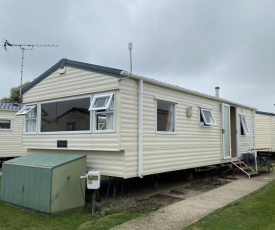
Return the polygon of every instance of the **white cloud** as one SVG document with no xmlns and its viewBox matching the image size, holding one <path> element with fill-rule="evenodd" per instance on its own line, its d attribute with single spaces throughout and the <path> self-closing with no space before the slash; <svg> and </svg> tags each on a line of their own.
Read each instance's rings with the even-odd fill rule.
<svg viewBox="0 0 275 230">
<path fill-rule="evenodd" d="M 147 1 L 143 0 L 125 1 L 120 0 L 110 1 L 105 0 L 83 1 L 29 1 L 2 0 L 0 4 L 0 36 L 14 43 L 49 44 L 58 44 L 60 48 L 44 48 L 36 47 L 31 51 L 26 51 L 24 66 L 24 81 L 30 81 L 37 77 L 62 58 L 64 58 L 127 70 L 129 69 L 129 55 L 126 44 L 130 41 L 134 42 L 133 57 L 133 71 L 138 74 L 157 79 L 209 94 L 214 95 L 214 86 L 221 86 L 221 97 L 267 111 L 274 112 L 275 94 L 272 88 L 275 82 L 274 57 L 275 26 L 274 1 L 269 0 L 263 1 L 249 0 L 239 1 L 213 0 L 207 1 L 191 0 L 187 1 L 175 0 L 168 1 L 162 0 Z M 0 55 L 0 79 L 2 83 L 0 87 L 0 97 L 8 96 L 10 88 L 20 83 L 21 53 L 19 47 L 10 47 L 8 53 L 1 48 Z"/>
</svg>

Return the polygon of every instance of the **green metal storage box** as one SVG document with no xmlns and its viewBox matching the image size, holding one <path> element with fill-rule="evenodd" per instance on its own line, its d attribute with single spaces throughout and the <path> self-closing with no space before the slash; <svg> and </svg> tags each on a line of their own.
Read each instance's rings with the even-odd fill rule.
<svg viewBox="0 0 275 230">
<path fill-rule="evenodd" d="M 86 173 L 86 155 L 70 154 L 31 154 L 4 162 L 2 166 L 2 176 L 1 199 L 6 202 L 42 212 L 51 214 L 78 207 L 84 206 L 85 202 L 83 198 L 80 183 L 80 176 Z M 82 182 L 83 194 L 85 197 L 85 184 Z"/>
</svg>

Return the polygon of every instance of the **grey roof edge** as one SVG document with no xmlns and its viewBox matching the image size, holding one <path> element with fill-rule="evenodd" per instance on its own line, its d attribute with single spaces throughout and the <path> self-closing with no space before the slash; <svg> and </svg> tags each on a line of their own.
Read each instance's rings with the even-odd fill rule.
<svg viewBox="0 0 275 230">
<path fill-rule="evenodd" d="M 96 65 L 70 60 L 63 58 L 57 63 L 46 71 L 41 75 L 32 81 L 32 82 L 22 89 L 22 94 L 26 93 L 29 90 L 46 78 L 51 74 L 60 68 L 64 68 L 64 66 L 67 66 L 84 70 L 89 71 L 93 71 L 98 73 L 102 73 L 116 77 L 120 77 L 121 75 L 122 70 Z"/>
<path fill-rule="evenodd" d="M 191 90 L 178 86 L 170 84 L 160 81 L 154 79 L 148 78 L 134 74 L 131 74 L 131 77 L 138 80 L 142 80 L 149 83 L 161 86 L 167 88 L 190 94 L 193 95 L 206 98 L 224 103 L 225 103 L 241 107 L 253 110 L 258 110 L 256 108 L 230 101 L 219 97 L 219 98 L 217 97 Z M 130 74 L 126 71 L 122 71 L 121 75 L 125 77 L 128 77 L 129 75 Z"/>
<path fill-rule="evenodd" d="M 256 114 L 264 115 L 269 116 L 275 116 L 275 114 L 273 113 L 260 111 L 256 111 Z"/>
</svg>

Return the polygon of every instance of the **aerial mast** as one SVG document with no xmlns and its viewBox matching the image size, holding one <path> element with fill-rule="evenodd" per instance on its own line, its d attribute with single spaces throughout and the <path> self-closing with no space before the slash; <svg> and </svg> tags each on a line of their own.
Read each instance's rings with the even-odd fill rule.
<svg viewBox="0 0 275 230">
<path fill-rule="evenodd" d="M 58 45 L 48 44 L 13 44 L 7 40 L 5 38 L 4 40 L 4 48 L 7 52 L 7 48 L 10 47 L 19 47 L 21 49 L 22 53 L 21 70 L 21 76 L 20 85 L 22 85 L 23 75 L 24 58 L 24 51 L 27 50 L 31 50 L 35 47 L 58 47 Z M 20 96 L 21 94 L 21 89 L 20 91 Z"/>
</svg>

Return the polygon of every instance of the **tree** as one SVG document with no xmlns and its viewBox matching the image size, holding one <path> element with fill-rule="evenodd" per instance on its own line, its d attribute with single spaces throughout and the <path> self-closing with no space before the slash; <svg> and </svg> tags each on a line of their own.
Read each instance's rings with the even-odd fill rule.
<svg viewBox="0 0 275 230">
<path fill-rule="evenodd" d="M 30 82 L 27 82 L 23 83 L 24 84 L 17 86 L 19 87 L 15 87 L 11 88 L 10 92 L 10 96 L 9 97 L 5 97 L 1 99 L 0 100 L 2 102 L 14 102 L 19 103 L 21 102 L 20 97 L 20 89 L 22 89 L 27 86 Z"/>
</svg>

